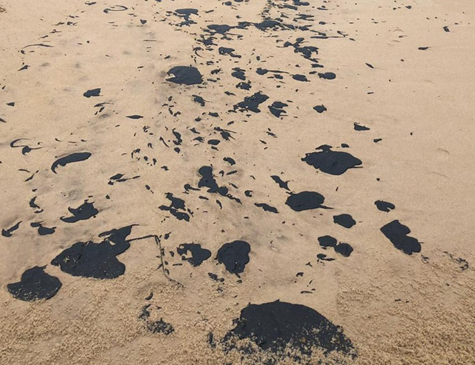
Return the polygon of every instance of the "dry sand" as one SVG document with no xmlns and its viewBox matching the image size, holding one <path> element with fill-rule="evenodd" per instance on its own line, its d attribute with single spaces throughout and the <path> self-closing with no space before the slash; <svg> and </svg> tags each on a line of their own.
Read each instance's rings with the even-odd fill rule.
<svg viewBox="0 0 475 365">
<path fill-rule="evenodd" d="M 221 342 L 246 305 L 280 301 L 308 306 L 342 328 L 359 355 L 354 359 L 320 349 L 302 363 L 407 364 L 475 364 L 475 292 L 473 224 L 475 218 L 474 151 L 475 123 L 475 2 L 468 0 L 263 1 L 91 1 L 87 2 L 0 0 L 0 186 L 1 192 L 0 235 L 0 364 L 189 364 L 262 363 L 269 353 L 242 356 L 237 350 L 225 353 Z M 76 242 L 101 242 L 100 233 L 134 224 L 129 239 L 149 235 L 160 235 L 163 257 L 153 237 L 134 241 L 116 258 L 125 265 L 125 274 L 109 280 L 70 275 L 50 262 Z M 38 265 L 62 283 L 60 290 L 49 300 L 23 301 L 14 298 L 6 285 L 18 282 L 25 271 Z M 335 152 L 347 152 L 363 163 L 336 175 L 316 168 L 301 160 L 324 144 Z M 216 258 L 221 245 L 237 240 L 250 243 L 249 262 L 239 276 L 230 272 Z M 394 246 L 380 229 L 396 219 L 409 228 L 416 250 L 410 256 Z M 324 208 L 295 211 L 285 204 L 289 195 L 312 190 L 324 196 Z M 175 66 L 195 66 L 204 81 L 188 86 L 169 82 L 167 72 Z M 212 253 L 208 259 L 195 268 L 175 251 L 180 244 L 195 242 Z M 318 238 L 327 234 L 353 247 L 349 258 L 319 244 Z M 98 210 L 94 217 L 71 223 L 69 208 L 79 208 L 86 200 Z M 254 110 L 244 110 L 236 105 L 257 92 L 269 97 Z M 59 158 L 83 151 L 91 154 L 88 159 L 50 169 Z M 219 193 L 210 182 L 204 187 L 198 169 L 211 165 Z M 173 327 L 173 333 L 152 333 L 147 325 L 161 319 Z M 350 214 L 357 223 L 349 229 L 333 223 L 333 215 Z M 396 205 L 389 213 L 378 210 L 374 203 L 380 199 Z M 268 107 L 277 101 L 287 104 L 279 118 Z M 167 193 L 185 201 L 185 209 L 175 209 L 181 202 L 168 200 Z M 288 190 L 273 181 L 273 174 L 288 182 Z M 246 73 L 244 81 L 231 75 L 237 67 Z M 279 356 L 281 364 L 296 363 L 295 357 Z M 40 236 L 36 222 L 53 229 Z M 84 97 L 85 92 L 99 88 L 98 96 Z M 318 73 L 335 73 L 336 79 L 321 78 Z M 197 9 L 187 16 L 176 9 Z M 169 281 L 160 265 L 162 258 L 170 277 Z M 294 79 L 292 75 L 305 75 L 307 82 Z M 370 129 L 355 131 L 355 122 Z M 313 107 L 322 105 L 327 109 L 319 114 Z M 228 24 L 230 29 L 207 27 Z M 193 100 L 202 96 L 205 106 Z M 225 281 L 212 280 L 210 272 Z"/>
</svg>

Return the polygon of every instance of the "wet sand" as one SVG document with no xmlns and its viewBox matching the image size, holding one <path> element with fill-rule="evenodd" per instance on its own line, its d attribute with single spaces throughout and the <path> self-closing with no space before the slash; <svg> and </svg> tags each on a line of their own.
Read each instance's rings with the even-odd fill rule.
<svg viewBox="0 0 475 365">
<path fill-rule="evenodd" d="M 28 3 L 0 0 L 0 191 L 0 364 L 295 364 L 469 364 L 475 362 L 475 284 L 472 227 L 475 216 L 474 153 L 475 4 L 466 0 L 425 0 L 344 2 L 270 1 L 105 1 Z"/>
</svg>

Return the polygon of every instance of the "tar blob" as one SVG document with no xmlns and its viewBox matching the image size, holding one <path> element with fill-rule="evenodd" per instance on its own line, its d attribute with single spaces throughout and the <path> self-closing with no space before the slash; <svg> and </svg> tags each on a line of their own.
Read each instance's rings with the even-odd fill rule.
<svg viewBox="0 0 475 365">
<path fill-rule="evenodd" d="M 239 109 L 243 111 L 247 111 L 248 110 L 253 112 L 258 113 L 260 112 L 259 105 L 264 102 L 269 98 L 267 95 L 263 94 L 259 92 L 248 97 L 244 97 L 244 101 L 240 102 L 234 106 L 234 110 Z"/>
<path fill-rule="evenodd" d="M 93 205 L 93 203 L 90 203 L 86 201 L 82 205 L 77 208 L 68 208 L 69 212 L 73 215 L 70 217 L 61 217 L 60 219 L 65 222 L 70 223 L 75 223 L 81 220 L 86 220 L 98 214 L 99 212 Z"/>
<path fill-rule="evenodd" d="M 263 304 L 250 304 L 242 310 L 240 316 L 235 322 L 236 326 L 226 334 L 223 340 L 228 350 L 236 348 L 244 352 L 251 353 L 256 350 L 244 345 L 240 346 L 236 341 L 246 339 L 252 341 L 261 349 L 276 354 L 286 354 L 289 345 L 302 354 L 310 355 L 313 348 L 321 349 L 325 354 L 335 351 L 356 358 L 356 352 L 352 343 L 343 333 L 342 328 L 335 325 L 314 309 L 298 304 L 277 301 Z"/>
<path fill-rule="evenodd" d="M 277 101 L 276 101 L 271 104 L 273 105 L 268 106 L 269 110 L 274 116 L 279 118 L 281 115 L 286 113 L 286 112 L 283 108 L 287 107 L 288 105 L 288 104 Z"/>
<path fill-rule="evenodd" d="M 389 211 L 395 209 L 395 205 L 389 202 L 378 200 L 379 201 L 375 201 L 374 205 L 375 204 L 378 210 L 385 212 L 391 212 Z"/>
<path fill-rule="evenodd" d="M 325 249 L 329 247 L 336 247 L 337 243 L 337 241 L 334 237 L 326 235 L 327 236 L 324 236 L 318 237 L 318 240 L 321 247 Z"/>
<path fill-rule="evenodd" d="M 350 228 L 354 226 L 356 223 L 356 222 L 352 217 L 351 215 L 347 214 L 340 214 L 342 215 L 337 215 L 333 216 L 333 222 L 346 228 Z"/>
<path fill-rule="evenodd" d="M 346 243 L 340 243 L 334 247 L 335 252 L 336 252 L 340 254 L 345 257 L 349 257 L 353 251 L 353 250 L 352 246 Z"/>
<path fill-rule="evenodd" d="M 285 204 L 295 211 L 301 211 L 320 208 L 328 208 L 323 205 L 325 199 L 323 195 L 322 195 L 317 192 L 305 191 L 299 193 L 290 195 L 287 200 Z"/>
<path fill-rule="evenodd" d="M 188 213 L 192 214 L 191 213 L 191 211 L 185 207 L 185 201 L 182 199 L 175 197 L 174 197 L 172 193 L 166 193 L 166 198 L 171 202 L 169 206 L 163 205 L 160 206 L 159 209 L 164 211 L 168 211 L 179 220 L 185 220 L 187 223 L 190 219 L 190 215 Z"/>
<path fill-rule="evenodd" d="M 86 91 L 83 95 L 83 96 L 87 98 L 93 97 L 97 97 L 100 96 L 101 88 L 97 88 Z"/>
<path fill-rule="evenodd" d="M 327 109 L 324 105 L 316 105 L 318 106 L 314 106 L 313 109 L 317 112 L 321 114 L 322 113 L 328 110 Z"/>
<path fill-rule="evenodd" d="M 52 164 L 51 169 L 55 174 L 58 166 L 66 166 L 67 164 L 84 161 L 88 159 L 91 155 L 91 153 L 87 152 L 81 152 L 77 153 L 74 153 L 58 159 Z"/>
<path fill-rule="evenodd" d="M 14 298 L 24 301 L 47 300 L 55 296 L 60 289 L 62 285 L 59 279 L 44 272 L 45 267 L 40 267 L 36 266 L 29 269 L 24 272 L 21 277 L 21 281 L 7 285 L 7 289 Z"/>
<path fill-rule="evenodd" d="M 333 175 L 340 175 L 344 173 L 349 169 L 361 165 L 362 161 L 346 152 L 332 151 L 331 146 L 323 145 L 318 148 L 320 152 L 307 153 L 305 157 L 301 160 L 325 173 Z"/>
<path fill-rule="evenodd" d="M 51 228 L 43 226 L 41 223 L 37 222 L 33 222 L 29 224 L 31 225 L 30 226 L 34 228 L 38 228 L 38 234 L 43 236 L 44 235 L 49 235 L 55 233 L 55 231 L 56 227 L 51 227 Z"/>
<path fill-rule="evenodd" d="M 176 66 L 168 71 L 168 75 L 172 75 L 174 76 L 166 80 L 167 81 L 172 82 L 178 84 L 192 85 L 197 84 L 201 84 L 203 81 L 201 73 L 199 72 L 197 68 L 190 66 Z"/>
<path fill-rule="evenodd" d="M 416 238 L 408 236 L 411 231 L 408 227 L 400 223 L 399 220 L 394 220 L 381 228 L 381 232 L 391 241 L 396 248 L 404 252 L 405 254 L 412 255 L 413 252 L 417 253 L 421 251 L 421 244 Z"/>
<path fill-rule="evenodd" d="M 59 266 L 62 271 L 74 276 L 101 279 L 111 279 L 116 278 L 124 274 L 126 266 L 115 257 L 124 252 L 130 247 L 130 243 L 125 239 L 130 235 L 132 226 L 127 226 L 122 228 L 109 231 L 100 234 L 99 237 L 105 237 L 102 242 L 98 244 L 93 242 L 78 242 L 63 251 L 50 262 L 53 266 Z"/>
<path fill-rule="evenodd" d="M 182 260 L 186 260 L 193 266 L 198 266 L 202 264 L 202 262 L 206 260 L 211 257 L 211 251 L 208 250 L 201 247 L 201 244 L 187 243 L 189 244 L 181 244 L 177 249 L 177 253 L 182 256 Z M 191 253 L 191 257 L 186 257 L 187 253 Z"/>
<path fill-rule="evenodd" d="M 249 254 L 251 250 L 249 243 L 242 241 L 238 240 L 232 242 L 223 244 L 221 248 L 218 251 L 217 258 L 218 262 L 224 264 L 227 271 L 231 273 L 238 274 L 243 272 L 246 265 L 250 261 Z"/>
<path fill-rule="evenodd" d="M 325 72 L 327 73 L 318 73 L 318 76 L 323 79 L 332 80 L 336 78 L 336 75 L 334 73 L 330 72 Z"/>
<path fill-rule="evenodd" d="M 265 203 L 255 203 L 255 206 L 262 208 L 265 211 L 274 213 L 278 213 L 278 210 L 276 208 L 269 205 Z"/>
<path fill-rule="evenodd" d="M 2 236 L 7 237 L 11 237 L 13 232 L 17 230 L 20 227 L 21 221 L 11 227 L 7 229 L 2 229 Z"/>
</svg>

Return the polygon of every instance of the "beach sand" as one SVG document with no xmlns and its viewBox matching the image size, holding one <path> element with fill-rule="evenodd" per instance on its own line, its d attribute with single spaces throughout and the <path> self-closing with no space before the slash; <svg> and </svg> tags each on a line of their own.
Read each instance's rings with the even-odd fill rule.
<svg viewBox="0 0 475 365">
<path fill-rule="evenodd" d="M 257 0 L 233 1 L 140 1 L 33 2 L 0 0 L 0 231 L 0 364 L 296 364 L 475 364 L 475 256 L 473 233 L 475 197 L 474 142 L 475 132 L 475 2 L 466 0 L 342 1 Z"/>
</svg>

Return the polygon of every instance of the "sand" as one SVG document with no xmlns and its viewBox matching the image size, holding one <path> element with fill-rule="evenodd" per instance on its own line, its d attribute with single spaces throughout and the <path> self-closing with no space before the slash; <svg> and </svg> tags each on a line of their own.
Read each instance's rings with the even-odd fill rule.
<svg viewBox="0 0 475 365">
<path fill-rule="evenodd" d="M 475 364 L 475 284 L 472 227 L 475 216 L 474 153 L 475 3 L 467 0 L 329 1 L 144 1 L 31 2 L 0 0 L 0 200 L 0 364 L 225 364 L 277 362 L 285 365 L 299 362 L 290 353 L 226 351 L 224 339 L 245 306 L 280 301 L 309 307 L 340 327 L 355 348 L 356 357 L 318 347 L 300 363 L 379 364 Z M 65 260 L 62 267 L 51 262 L 77 242 L 111 251 L 124 246 L 123 252 L 106 257 L 107 279 L 87 274 Z M 10 284 L 20 282 L 23 272 L 37 266 L 61 282 L 48 299 L 27 301 L 13 297 Z M 240 258 L 228 268 L 219 253 L 225 243 L 247 241 L 251 251 Z M 306 210 L 293 210 L 288 198 L 304 191 L 316 192 L 325 200 Z M 176 250 L 185 243 L 198 243 L 207 257 L 196 267 Z M 126 240 L 119 242 L 98 234 L 134 224 Z M 411 231 L 387 237 L 380 229 L 395 220 Z M 168 72 L 181 65 L 194 74 L 176 83 Z M 351 214 L 350 228 L 334 223 L 334 215 Z M 337 246 L 322 247 L 318 237 L 333 236 Z M 161 320 L 171 329 L 156 333 L 151 328 Z M 391 202 L 395 209 L 378 210 L 375 201 Z M 97 269 L 96 261 L 86 261 L 92 271 Z M 323 163 L 308 164 L 307 155 Z M 201 167 L 212 174 L 203 178 Z"/>
</svg>

